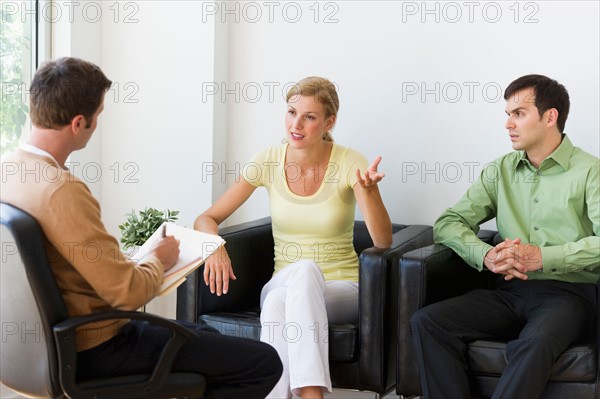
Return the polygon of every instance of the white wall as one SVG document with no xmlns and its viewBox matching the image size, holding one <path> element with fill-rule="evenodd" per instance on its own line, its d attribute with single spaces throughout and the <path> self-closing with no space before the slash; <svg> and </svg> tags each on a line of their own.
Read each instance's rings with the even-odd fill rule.
<svg viewBox="0 0 600 399">
<path fill-rule="evenodd" d="M 210 205 L 213 189 L 212 180 L 200 178 L 203 162 L 213 162 L 214 153 L 223 158 L 226 137 L 222 134 L 213 136 L 215 121 L 223 128 L 223 117 L 213 117 L 214 112 L 224 107 L 211 101 L 200 101 L 201 82 L 215 80 L 215 62 L 215 48 L 215 23 L 198 24 L 196 17 L 201 11 L 201 2 L 126 1 L 102 2 L 89 0 L 78 2 L 57 1 L 51 8 L 53 27 L 53 57 L 76 56 L 96 62 L 113 82 L 112 88 L 107 92 L 98 128 L 87 148 L 72 155 L 70 162 L 75 163 L 74 170 L 92 189 L 101 202 L 104 222 L 111 233 L 119 235 L 118 225 L 124 221 L 126 213 L 146 207 L 180 209 L 180 223 L 190 226 L 198 211 Z"/>
<path fill-rule="evenodd" d="M 71 159 L 88 168 L 86 178 L 100 199 L 106 228 L 116 236 L 127 212 L 147 207 L 179 209 L 182 224 L 190 226 L 195 216 L 209 206 L 235 178 L 235 171 L 256 152 L 284 138 L 284 88 L 307 75 L 327 76 L 339 86 L 341 107 L 334 135 L 338 143 L 359 149 L 370 159 L 382 154 L 386 178 L 380 187 L 393 222 L 432 224 L 437 216 L 461 196 L 485 163 L 511 150 L 504 126 L 504 102 L 500 92 L 516 77 L 530 73 L 546 74 L 564 83 L 572 97 L 572 109 L 566 130 L 575 144 L 598 156 L 600 152 L 599 119 L 599 3 L 590 1 L 476 2 L 331 1 L 327 2 L 157 1 L 78 2 L 70 16 L 66 4 L 55 28 L 55 56 L 72 55 L 96 61 L 116 85 L 107 95 L 100 126 L 88 148 Z M 251 220 L 268 215 L 267 196 L 260 190 L 227 223 Z M 103 8 L 100 15 L 94 13 L 98 4 Z M 97 181 L 98 167 L 103 178 Z"/>
<path fill-rule="evenodd" d="M 132 23 L 116 22 L 112 18 L 103 20 L 103 68 L 114 84 L 114 89 L 106 94 L 102 131 L 102 164 L 107 169 L 102 188 L 103 207 L 107 224 L 112 229 L 124 220 L 124 214 L 132 209 L 138 210 L 148 206 L 160 209 L 176 209 L 181 211 L 180 222 L 189 226 L 198 210 L 210 204 L 211 182 L 200 179 L 201 163 L 213 161 L 213 103 L 199 101 L 200 82 L 214 78 L 214 24 L 196 24 L 196 16 L 200 8 L 198 2 L 170 2 L 167 7 L 164 2 L 122 2 L 121 19 L 130 14 L 136 21 Z M 135 8 L 125 9 L 126 4 L 136 4 Z"/>
<path fill-rule="evenodd" d="M 342 104 L 334 135 L 338 143 L 360 149 L 370 160 L 380 153 L 383 157 L 382 169 L 388 175 L 380 187 L 394 222 L 431 224 L 443 209 L 458 199 L 485 163 L 512 149 L 505 133 L 503 89 L 512 79 L 527 73 L 544 73 L 564 83 L 571 93 L 572 109 L 566 130 L 576 144 L 599 156 L 599 112 L 599 4 L 591 1 L 475 2 L 338 1 L 330 2 L 249 2 L 151 1 L 87 2 L 74 8 L 66 53 L 96 60 L 116 85 L 107 95 L 99 131 L 81 158 L 101 163 L 101 199 L 107 228 L 116 235 L 126 212 L 147 206 L 180 209 L 182 223 L 189 225 L 235 178 L 235 171 L 257 151 L 282 140 L 285 86 L 309 75 L 323 75 L 337 83 Z M 268 214 L 266 194 L 259 192 L 231 218 L 230 223 L 254 219 Z M 88 182 L 95 181 L 95 165 L 90 165 Z M 94 14 L 97 3 L 102 5 L 102 15 Z M 63 24 L 69 7 L 63 6 Z"/>
<path fill-rule="evenodd" d="M 270 23 L 264 6 L 262 19 L 255 23 L 256 15 L 252 7 L 240 8 L 240 21 L 230 25 L 230 88 L 247 86 L 247 95 L 235 104 L 229 94 L 229 164 L 247 161 L 252 154 L 266 146 L 278 143 L 284 134 L 283 123 L 285 108 L 281 87 L 309 75 L 323 75 L 338 84 L 341 106 L 334 135 L 338 143 L 360 149 L 370 160 L 380 153 L 383 157 L 381 168 L 387 173 L 381 189 L 393 222 L 432 224 L 445 207 L 451 206 L 463 193 L 484 164 L 512 149 L 504 127 L 504 101 L 501 93 L 509 82 L 522 75 L 532 73 L 546 74 L 562 82 L 569 89 L 573 108 L 566 129 L 575 144 L 598 156 L 600 151 L 598 118 L 599 98 L 598 2 L 549 1 L 539 2 L 465 2 L 338 1 L 320 4 L 317 21 L 313 2 L 298 2 L 303 16 L 294 24 L 296 7 L 276 8 Z M 236 222 L 268 215 L 266 195 L 257 195 L 233 217 Z M 254 85 L 264 89 L 260 101 L 255 102 Z M 268 87 L 277 87 L 275 102 L 268 99 Z M 338 21 L 326 24 L 326 15 Z"/>
</svg>

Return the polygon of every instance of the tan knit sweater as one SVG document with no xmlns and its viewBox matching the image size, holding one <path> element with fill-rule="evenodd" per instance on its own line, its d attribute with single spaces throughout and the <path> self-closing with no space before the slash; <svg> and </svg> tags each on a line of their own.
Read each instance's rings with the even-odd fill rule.
<svg viewBox="0 0 600 399">
<path fill-rule="evenodd" d="M 144 305 L 157 294 L 163 279 L 163 266 L 161 261 L 154 257 L 149 257 L 139 264 L 126 261 L 115 238 L 108 234 L 101 220 L 99 205 L 85 184 L 50 158 L 19 150 L 2 161 L 2 189 L 0 193 L 1 201 L 11 204 L 31 214 L 39 223 L 45 235 L 48 258 L 70 315 L 77 316 L 110 309 L 134 310 Z M 77 332 L 77 347 L 79 351 L 91 348 L 113 337 L 127 321 L 109 320 L 80 328 Z"/>
</svg>

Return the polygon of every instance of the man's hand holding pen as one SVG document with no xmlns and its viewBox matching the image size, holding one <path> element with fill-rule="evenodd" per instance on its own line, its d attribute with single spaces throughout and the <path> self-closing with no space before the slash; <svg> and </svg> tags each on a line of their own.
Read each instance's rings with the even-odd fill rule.
<svg viewBox="0 0 600 399">
<path fill-rule="evenodd" d="M 164 271 L 166 271 L 172 268 L 178 260 L 180 251 L 179 246 L 180 242 L 173 236 L 167 236 L 167 226 L 165 223 L 162 227 L 161 235 L 161 239 L 157 241 L 152 250 L 151 254 L 158 258 L 163 263 Z"/>
</svg>

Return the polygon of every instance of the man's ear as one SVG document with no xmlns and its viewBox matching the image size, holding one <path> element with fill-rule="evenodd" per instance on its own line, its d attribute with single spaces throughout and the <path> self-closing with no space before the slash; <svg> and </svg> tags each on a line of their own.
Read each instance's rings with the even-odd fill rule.
<svg viewBox="0 0 600 399">
<path fill-rule="evenodd" d="M 74 133 L 79 133 L 80 130 L 84 129 L 86 125 L 86 121 L 84 116 L 82 115 L 77 115 L 72 119 L 71 124 L 71 128 Z"/>
<path fill-rule="evenodd" d="M 551 127 L 556 126 L 558 117 L 558 111 L 556 108 L 552 108 L 548 110 L 547 110 L 545 114 L 546 123 L 547 127 Z"/>
</svg>

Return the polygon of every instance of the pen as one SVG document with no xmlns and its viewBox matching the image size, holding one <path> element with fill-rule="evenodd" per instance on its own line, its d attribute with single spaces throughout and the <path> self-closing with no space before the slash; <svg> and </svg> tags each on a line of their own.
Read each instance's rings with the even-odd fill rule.
<svg viewBox="0 0 600 399">
<path fill-rule="evenodd" d="M 162 231 L 161 233 L 161 237 L 164 238 L 166 237 L 166 225 L 167 224 L 163 225 Z"/>
</svg>

